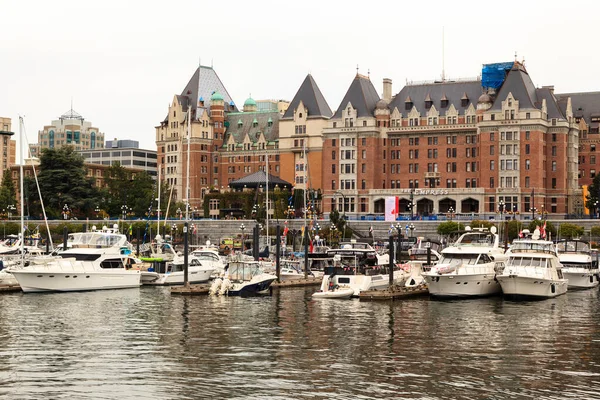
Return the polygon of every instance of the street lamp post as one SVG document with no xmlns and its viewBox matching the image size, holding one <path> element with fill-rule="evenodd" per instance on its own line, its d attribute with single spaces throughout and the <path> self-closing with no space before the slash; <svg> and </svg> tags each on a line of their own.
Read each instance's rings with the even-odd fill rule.
<svg viewBox="0 0 600 400">
<path fill-rule="evenodd" d="M 597 199 L 594 203 L 594 214 L 595 214 L 592 218 L 595 216 L 598 217 L 600 217 L 599 212 L 599 207 L 598 209 L 599 202 Z"/>
<path fill-rule="evenodd" d="M 504 201 L 502 200 L 500 200 L 498 204 L 498 206 L 499 212 L 501 216 L 501 220 L 503 220 L 503 214 L 506 210 L 505 208 L 506 206 Z"/>
<path fill-rule="evenodd" d="M 122 219 L 125 220 L 127 219 L 128 207 L 128 206 L 124 204 L 121 208 L 122 214 Z"/>
<path fill-rule="evenodd" d="M 532 220 L 535 220 L 535 213 L 537 212 L 537 208 L 536 207 L 532 207 L 530 210 L 532 214 Z"/>
<path fill-rule="evenodd" d="M 64 220 L 67 220 L 68 218 L 69 209 L 68 204 L 65 203 L 63 207 L 63 214 Z M 9 214 L 9 219 L 10 217 L 10 212 Z"/>
<path fill-rule="evenodd" d="M 180 221 L 182 218 L 182 212 L 181 208 L 177 208 L 176 212 L 179 216 Z"/>
<path fill-rule="evenodd" d="M 244 232 L 246 228 L 244 224 L 243 223 L 240 225 L 240 229 L 242 233 L 242 253 L 245 249 L 245 241 Z"/>
<path fill-rule="evenodd" d="M 330 228 L 330 246 L 333 242 L 333 237 L 337 237 L 337 234 L 335 234 L 337 227 L 335 225 L 331 225 Z"/>
<path fill-rule="evenodd" d="M 542 219 L 545 220 L 546 218 L 546 214 L 545 205 L 543 204 L 541 205 L 541 209 Z"/>
<path fill-rule="evenodd" d="M 11 204 L 7 206 L 7 212 L 9 221 L 10 220 L 14 211 L 16 211 L 16 207 L 13 205 Z M 66 204 L 65 205 L 66 207 Z"/>
<path fill-rule="evenodd" d="M 450 221 L 454 220 L 453 219 L 453 215 L 455 212 L 454 208 L 451 205 L 448 210 L 449 215 L 450 217 Z"/>
<path fill-rule="evenodd" d="M 97 205 L 95 208 L 96 220 L 97 220 L 99 216 L 100 210 L 99 206 Z"/>
<path fill-rule="evenodd" d="M 415 226 L 412 222 L 409 226 L 410 234 L 411 239 L 413 236 L 413 231 L 415 230 Z"/>
</svg>

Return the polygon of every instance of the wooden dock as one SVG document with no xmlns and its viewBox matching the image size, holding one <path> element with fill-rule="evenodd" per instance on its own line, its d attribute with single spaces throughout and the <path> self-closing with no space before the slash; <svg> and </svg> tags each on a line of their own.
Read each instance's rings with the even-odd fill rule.
<svg viewBox="0 0 600 400">
<path fill-rule="evenodd" d="M 415 287 L 393 286 L 390 288 L 379 290 L 375 290 L 360 292 L 359 297 L 361 301 L 369 301 L 392 300 L 402 299 L 426 295 L 429 293 L 426 285 L 420 285 Z"/>
<path fill-rule="evenodd" d="M 191 296 L 196 295 L 208 295 L 209 291 L 210 285 L 206 284 L 200 284 L 198 285 L 190 285 L 189 287 L 179 286 L 175 286 L 171 287 L 171 294 L 176 295 L 187 295 Z"/>
<path fill-rule="evenodd" d="M 279 282 L 274 282 L 270 285 L 275 288 L 301 287 L 306 286 L 316 286 L 321 285 L 322 281 L 322 277 L 310 277 L 306 279 L 299 279 L 287 281 Z"/>
<path fill-rule="evenodd" d="M 0 293 L 19 292 L 21 291 L 21 287 L 18 285 L 0 285 Z"/>
</svg>

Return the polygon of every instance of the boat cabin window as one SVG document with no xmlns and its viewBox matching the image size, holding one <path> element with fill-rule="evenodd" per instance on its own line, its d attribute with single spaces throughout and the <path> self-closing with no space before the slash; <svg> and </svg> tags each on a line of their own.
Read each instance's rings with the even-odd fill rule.
<svg viewBox="0 0 600 400">
<path fill-rule="evenodd" d="M 540 267 L 545 268 L 547 265 L 547 259 L 543 258 L 533 257 L 511 257 L 509 260 L 508 265 L 512 266 L 531 267 Z"/>
<path fill-rule="evenodd" d="M 120 259 L 108 259 L 101 262 L 100 267 L 104 269 L 115 269 L 124 268 L 123 264 L 122 259 L 118 258 Z"/>
<path fill-rule="evenodd" d="M 477 254 L 454 254 L 446 253 L 448 254 L 443 254 L 441 258 L 438 263 L 441 264 L 446 264 L 458 266 L 465 264 L 466 265 L 476 265 L 479 255 Z"/>
<path fill-rule="evenodd" d="M 57 254 L 63 258 L 74 258 L 78 261 L 94 261 L 98 259 L 101 255 L 99 254 L 85 254 L 65 253 L 63 253 L 65 252 Z"/>
</svg>

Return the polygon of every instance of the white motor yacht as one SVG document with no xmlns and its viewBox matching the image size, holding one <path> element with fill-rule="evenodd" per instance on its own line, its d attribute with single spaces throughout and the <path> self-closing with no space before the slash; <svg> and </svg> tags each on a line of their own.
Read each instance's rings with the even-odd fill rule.
<svg viewBox="0 0 600 400">
<path fill-rule="evenodd" d="M 554 243 L 548 240 L 540 239 L 540 232 L 537 228 L 529 238 L 529 231 L 523 231 L 525 238 L 513 241 L 507 254 L 509 257 L 505 267 L 497 273 L 496 277 L 500 284 L 505 296 L 517 298 L 535 298 L 539 299 L 556 297 L 567 292 L 568 280 L 563 277 L 561 263 Z"/>
<path fill-rule="evenodd" d="M 483 228 L 471 229 L 467 227 L 466 232 L 462 234 L 456 242 L 442 250 L 440 260 L 428 271 L 423 273 L 431 295 L 435 297 L 466 297 L 487 296 L 500 293 L 501 287 L 495 278 L 496 270 L 504 265 L 507 258 L 504 251 L 500 246 L 500 239 L 494 226 L 489 231 Z"/>
<path fill-rule="evenodd" d="M 9 269 L 18 282 L 24 292 L 79 291 L 140 287 L 140 271 L 131 267 L 132 260 L 130 247 L 125 235 L 118 233 L 117 227 L 110 229 L 105 228 L 101 231 L 93 231 L 79 235 L 77 242 L 73 243 L 71 249 L 61 252 L 59 258 L 40 258 L 32 259 L 30 265 L 26 267 L 14 267 Z"/>
<path fill-rule="evenodd" d="M 389 285 L 389 277 L 388 273 L 389 265 L 389 255 L 379 255 L 373 247 L 366 243 L 352 241 L 340 243 L 340 248 L 327 250 L 328 255 L 333 258 L 333 265 L 326 267 L 323 278 L 320 290 L 323 292 L 327 291 L 330 286 L 347 287 L 352 288 L 354 292 L 353 296 L 359 296 L 360 292 L 370 290 L 387 288 Z M 396 284 L 403 284 L 409 274 L 402 269 L 395 269 L 393 272 L 393 282 Z"/>
<path fill-rule="evenodd" d="M 596 255 L 592 253 L 588 242 L 578 239 L 559 240 L 556 245 L 562 267 L 562 271 L 564 278 L 568 279 L 568 289 L 586 289 L 596 287 L 599 285 L 600 272 Z"/>
<path fill-rule="evenodd" d="M 182 285 L 184 282 L 184 256 L 177 256 L 173 261 L 163 264 L 154 263 L 155 266 L 164 266 L 166 271 L 157 271 L 152 268 L 141 272 L 142 276 L 141 280 L 142 284 L 151 285 Z M 188 283 L 203 283 L 209 280 L 214 271 L 213 267 L 206 264 L 193 255 L 188 255 Z"/>
<path fill-rule="evenodd" d="M 208 244 L 192 251 L 191 255 L 195 257 L 205 266 L 210 267 L 214 269 L 213 276 L 222 276 L 224 272 L 225 268 L 225 263 L 219 254 L 218 248 L 207 243 Z"/>
<path fill-rule="evenodd" d="M 209 293 L 233 296 L 249 296 L 267 293 L 271 284 L 278 278 L 274 275 L 263 272 L 260 262 L 240 256 L 241 257 L 233 257 L 229 260 L 227 270 L 223 279 L 217 277 L 211 286 Z"/>
</svg>

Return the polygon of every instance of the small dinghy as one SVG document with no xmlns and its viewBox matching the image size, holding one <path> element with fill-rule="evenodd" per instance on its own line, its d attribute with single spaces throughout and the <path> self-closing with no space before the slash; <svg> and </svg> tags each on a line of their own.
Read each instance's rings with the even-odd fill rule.
<svg viewBox="0 0 600 400">
<path fill-rule="evenodd" d="M 322 299 L 320 298 L 341 299 L 347 299 L 351 297 L 354 293 L 354 289 L 347 287 L 337 287 L 333 290 L 321 291 L 315 292 L 311 297 L 316 298 Z"/>
</svg>

